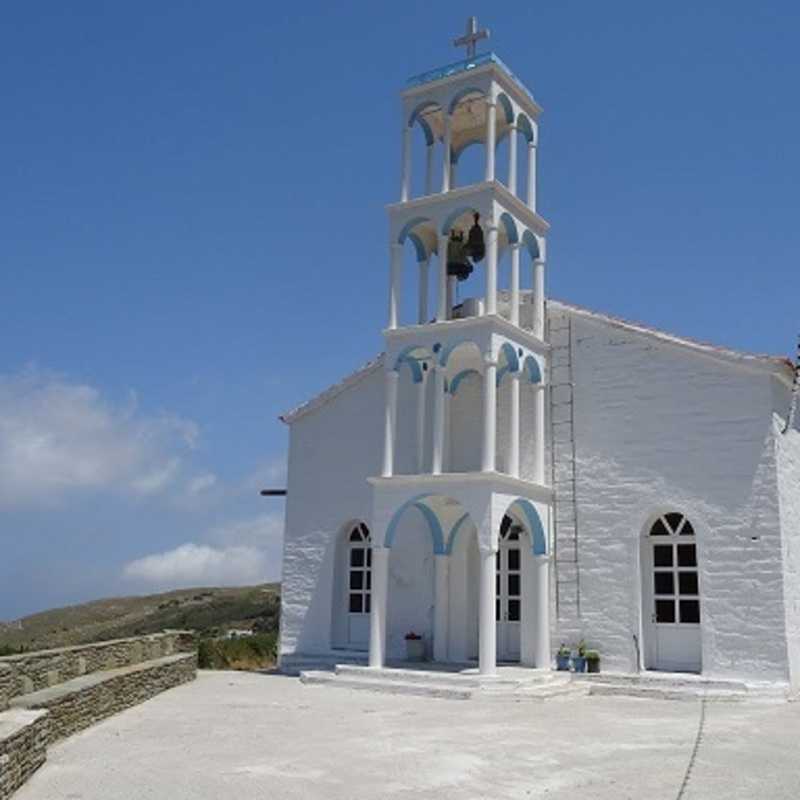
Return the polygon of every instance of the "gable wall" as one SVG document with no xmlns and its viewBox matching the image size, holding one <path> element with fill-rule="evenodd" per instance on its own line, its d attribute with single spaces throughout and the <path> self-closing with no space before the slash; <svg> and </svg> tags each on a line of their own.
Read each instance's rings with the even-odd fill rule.
<svg viewBox="0 0 800 800">
<path fill-rule="evenodd" d="M 697 530 L 703 634 L 703 673 L 710 675 L 785 680 L 787 676 L 780 533 L 775 454 L 770 421 L 772 400 L 770 378 L 738 366 L 723 363 L 602 322 L 575 316 L 573 324 L 581 579 L 582 620 L 568 619 L 556 628 L 555 638 L 583 635 L 604 654 L 607 669 L 636 669 L 635 634 L 641 643 L 641 537 L 651 515 L 675 509 L 688 515 Z"/>
<path fill-rule="evenodd" d="M 384 372 L 378 369 L 322 406 L 297 419 L 290 427 L 288 479 L 281 601 L 281 652 L 323 653 L 330 647 L 333 586 L 337 540 L 347 522 L 358 519 L 369 524 L 371 513 L 371 491 L 366 478 L 381 473 L 384 394 Z"/>
</svg>

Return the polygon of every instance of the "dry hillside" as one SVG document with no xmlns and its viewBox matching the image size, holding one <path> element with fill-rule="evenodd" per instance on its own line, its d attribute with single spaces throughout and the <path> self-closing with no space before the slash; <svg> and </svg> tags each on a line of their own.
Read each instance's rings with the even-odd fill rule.
<svg viewBox="0 0 800 800">
<path fill-rule="evenodd" d="M 160 594 L 106 599 L 37 613 L 9 623 L 0 622 L 0 649 L 23 647 L 28 650 L 50 648 L 157 632 L 166 628 L 191 628 L 206 636 L 222 635 L 229 628 L 252 628 L 264 633 L 277 631 L 279 607 L 279 584 L 265 584 L 256 586 L 232 588 L 201 588 L 177 590 Z"/>
</svg>

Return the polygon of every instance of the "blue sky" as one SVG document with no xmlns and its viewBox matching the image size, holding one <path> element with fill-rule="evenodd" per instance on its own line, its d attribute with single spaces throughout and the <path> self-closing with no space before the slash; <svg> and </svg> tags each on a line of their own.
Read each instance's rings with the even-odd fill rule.
<svg viewBox="0 0 800 800">
<path fill-rule="evenodd" d="M 4 100 L 0 144 L 0 458 L 0 619 L 94 597 L 199 583 L 244 582 L 279 576 L 282 506 L 256 496 L 261 485 L 284 485 L 286 431 L 276 417 L 379 352 L 386 308 L 387 230 L 384 206 L 399 196 L 399 92 L 408 76 L 458 58 L 450 42 L 471 12 L 492 29 L 491 47 L 526 83 L 546 110 L 541 123 L 539 206 L 552 225 L 548 251 L 548 292 L 556 297 L 691 336 L 747 350 L 790 354 L 797 334 L 798 252 L 800 9 L 795 2 L 666 3 L 306 3 L 299 7 L 253 2 L 6 4 L 0 27 L 0 93 Z"/>
</svg>

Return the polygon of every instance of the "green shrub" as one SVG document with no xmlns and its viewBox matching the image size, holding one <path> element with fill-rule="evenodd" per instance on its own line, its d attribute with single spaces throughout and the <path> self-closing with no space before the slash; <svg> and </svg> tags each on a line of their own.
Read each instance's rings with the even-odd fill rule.
<svg viewBox="0 0 800 800">
<path fill-rule="evenodd" d="M 269 668 L 275 664 L 277 652 L 277 633 L 271 632 L 233 639 L 204 638 L 200 640 L 198 647 L 198 666 L 202 669 L 223 669 L 246 670 Z"/>
</svg>

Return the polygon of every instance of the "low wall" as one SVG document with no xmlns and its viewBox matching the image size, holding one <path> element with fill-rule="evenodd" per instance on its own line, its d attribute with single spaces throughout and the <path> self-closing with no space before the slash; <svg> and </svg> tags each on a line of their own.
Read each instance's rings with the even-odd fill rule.
<svg viewBox="0 0 800 800">
<path fill-rule="evenodd" d="M 12 701 L 12 708 L 16 704 L 22 704 L 29 709 L 43 709 L 50 712 L 48 744 L 84 729 L 114 714 L 147 700 L 165 690 L 193 680 L 196 676 L 197 658 L 195 653 L 181 653 L 140 664 L 74 679 L 67 684 L 50 688 Z"/>
<path fill-rule="evenodd" d="M 128 666 L 182 652 L 195 650 L 194 634 L 190 631 L 166 631 L 157 634 L 34 652 L 0 658 L 0 711 L 11 698 L 48 688 L 80 676 L 96 672 Z M 6 698 L 5 705 L 3 701 L 4 693 Z"/>
<path fill-rule="evenodd" d="M 11 695 L 15 677 L 12 668 L 4 664 L 0 663 L 0 713 L 8 707 L 8 701 Z"/>
<path fill-rule="evenodd" d="M 13 710 L 0 714 L 0 800 L 5 800 L 30 777 L 30 775 L 44 763 L 46 758 L 46 747 L 49 740 L 50 715 L 45 711 L 21 711 Z"/>
</svg>

